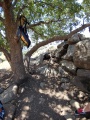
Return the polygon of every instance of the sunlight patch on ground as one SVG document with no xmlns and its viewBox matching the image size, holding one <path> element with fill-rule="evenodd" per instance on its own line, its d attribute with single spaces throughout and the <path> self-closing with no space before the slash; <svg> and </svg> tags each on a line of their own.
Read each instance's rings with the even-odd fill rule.
<svg viewBox="0 0 90 120">
<path fill-rule="evenodd" d="M 23 110 L 21 114 L 21 118 L 23 120 L 25 119 L 28 118 L 28 115 L 29 115 L 28 110 Z M 29 107 L 29 106 L 28 106 Z M 30 109 L 30 108 L 29 109 Z"/>
<path fill-rule="evenodd" d="M 68 104 L 66 104 L 63 106 L 58 104 L 58 105 L 55 103 L 49 103 L 49 107 L 54 110 L 54 111 L 60 115 L 63 115 L 61 116 L 67 115 L 68 112 L 72 112 L 70 107 L 68 107 Z"/>
<path fill-rule="evenodd" d="M 27 97 L 26 97 L 22 100 L 25 102 L 30 102 L 30 99 Z"/>
<path fill-rule="evenodd" d="M 70 99 L 66 93 L 64 91 L 63 95 L 62 92 L 58 91 L 60 92 L 57 92 L 54 90 L 49 89 L 45 90 L 39 89 L 39 92 L 50 96 L 50 97 L 54 97 L 60 100 L 61 99 L 69 101 Z"/>
</svg>

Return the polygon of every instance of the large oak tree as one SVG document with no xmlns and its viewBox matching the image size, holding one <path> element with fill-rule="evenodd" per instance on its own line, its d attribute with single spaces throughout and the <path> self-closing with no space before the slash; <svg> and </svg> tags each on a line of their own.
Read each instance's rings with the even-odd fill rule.
<svg viewBox="0 0 90 120">
<path fill-rule="evenodd" d="M 75 28 L 78 24 L 79 26 L 80 20 L 82 17 L 85 22 L 89 21 L 89 17 L 88 12 L 89 14 L 89 9 L 88 4 L 90 1 L 86 2 L 85 0 L 82 5 L 81 7 L 81 4 L 77 2 L 79 0 L 1 0 L 0 5 L 0 51 L 2 51 L 5 55 L 11 66 L 13 72 L 15 76 L 16 80 L 23 79 L 26 77 L 25 68 L 24 68 L 22 52 L 21 44 L 21 40 L 17 43 L 15 39 L 16 33 L 18 27 L 18 23 L 17 19 L 20 15 L 21 14 L 25 15 L 25 16 L 30 24 L 26 27 L 29 29 L 29 33 L 32 32 L 32 40 L 36 42 L 35 46 L 25 55 L 31 56 L 33 52 L 34 52 L 40 47 L 52 42 L 60 40 L 65 40 L 72 36 L 74 34 L 84 29 L 90 25 L 89 23 L 83 23 L 79 28 L 75 29 Z M 42 42 L 37 41 L 40 39 L 44 39 L 43 40 Z M 76 19 L 79 18 L 81 18 L 80 19 Z"/>
</svg>

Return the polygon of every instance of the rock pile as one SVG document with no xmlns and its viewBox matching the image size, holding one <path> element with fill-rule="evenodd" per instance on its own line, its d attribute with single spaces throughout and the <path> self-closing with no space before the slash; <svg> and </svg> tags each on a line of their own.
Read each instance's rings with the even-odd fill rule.
<svg viewBox="0 0 90 120">
<path fill-rule="evenodd" d="M 49 51 L 44 54 L 42 54 L 38 57 L 35 59 L 31 59 L 30 64 L 31 66 L 32 64 L 33 69 L 30 68 L 30 74 L 32 74 L 35 72 L 39 72 L 37 73 L 43 74 L 47 77 L 55 77 L 59 79 L 60 87 L 65 90 L 68 90 L 69 88 L 70 82 L 74 84 L 76 86 L 81 90 L 87 92 L 89 92 L 90 90 L 90 38 L 86 38 L 81 34 L 76 34 L 74 35 L 66 41 L 63 42 L 59 45 L 58 45 L 56 50 Z M 18 94 L 18 85 L 14 84 L 10 85 L 6 85 L 9 86 L 4 89 L 0 88 L 0 100 L 3 102 L 4 106 L 4 107 L 8 113 L 6 113 L 6 115 L 5 120 L 11 120 L 13 119 L 16 108 L 16 106 L 12 103 L 15 103 L 15 99 Z M 71 100 L 70 103 L 72 106 L 76 106 L 76 109 L 79 105 L 76 102 L 75 100 Z M 44 82 L 41 82 L 40 85 L 41 88 L 44 88 L 45 84 Z M 40 104 L 45 102 L 45 99 L 41 98 L 40 99 Z M 6 84 L 8 80 L 9 79 L 7 79 Z M 30 98 L 32 98 L 31 100 L 34 98 L 32 97 Z M 65 118 L 67 119 L 67 115 Z M 1 59 L 0 61 L 2 62 Z M 8 109 L 9 107 L 9 111 Z M 81 96 L 82 98 L 82 95 Z"/>
<path fill-rule="evenodd" d="M 48 65 L 47 63 L 43 66 L 37 69 L 38 72 L 47 76 L 51 75 L 52 76 L 59 76 L 63 82 L 71 80 L 70 81 L 72 82 L 82 90 L 88 92 L 90 89 L 90 46 L 90 38 L 85 38 L 85 36 L 79 33 L 74 35 L 66 41 L 63 42 L 59 45 L 58 45 L 56 50 L 52 51 L 49 52 L 45 54 L 41 54 L 39 58 L 38 57 L 38 64 L 40 61 L 40 65 L 41 63 L 43 64 L 47 56 L 47 61 L 49 61 Z M 36 62 L 32 61 L 35 63 L 37 63 Z M 37 61 L 37 59 L 35 60 L 36 61 Z M 83 85 L 84 82 L 84 87 Z M 56 69 L 55 67 L 56 65 Z"/>
</svg>

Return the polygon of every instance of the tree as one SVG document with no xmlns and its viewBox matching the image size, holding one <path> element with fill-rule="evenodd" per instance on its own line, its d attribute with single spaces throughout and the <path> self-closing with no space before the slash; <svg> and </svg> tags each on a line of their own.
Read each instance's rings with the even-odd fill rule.
<svg viewBox="0 0 90 120">
<path fill-rule="evenodd" d="M 80 27 L 76 29 L 73 28 L 79 24 L 79 22 L 76 18 L 79 14 L 82 9 L 83 11 L 83 6 L 80 5 L 77 1 L 73 0 L 64 1 L 64 0 L 40 0 L 30 0 L 32 1 L 26 0 L 1 0 L 0 5 L 0 28 L 1 26 L 0 35 L 0 51 L 2 51 L 5 55 L 10 64 L 16 80 L 24 79 L 26 77 L 25 68 L 24 68 L 22 52 L 21 45 L 21 41 L 20 41 L 17 43 L 15 39 L 16 33 L 18 26 L 18 22 L 17 18 L 22 14 L 27 18 L 30 24 L 26 27 L 29 29 L 29 32 L 33 32 L 32 40 L 34 40 L 36 41 L 36 45 L 26 54 L 29 56 L 34 52 L 40 47 L 49 43 L 52 42 L 59 40 L 63 40 L 67 39 L 73 35 L 74 34 L 80 31 L 89 26 L 90 26 L 90 24 L 84 24 Z M 38 40 L 39 39 L 43 39 L 43 41 L 39 43 Z M 79 15 L 84 15 L 83 13 Z M 86 4 L 85 2 L 84 6 Z M 73 31 L 71 31 L 72 28 Z"/>
</svg>

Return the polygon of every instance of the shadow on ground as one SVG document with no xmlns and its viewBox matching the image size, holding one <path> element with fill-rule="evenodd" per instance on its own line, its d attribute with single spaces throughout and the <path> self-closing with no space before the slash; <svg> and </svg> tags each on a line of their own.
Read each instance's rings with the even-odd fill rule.
<svg viewBox="0 0 90 120">
<path fill-rule="evenodd" d="M 11 103 L 16 106 L 16 110 L 14 115 L 13 120 L 64 120 L 68 119 L 73 120 L 81 120 L 81 117 L 76 118 L 74 114 L 75 108 L 71 106 L 70 102 L 71 100 L 75 100 L 79 102 L 83 105 L 84 102 L 88 101 L 88 95 L 86 94 L 82 95 L 84 96 L 79 95 L 81 94 L 79 89 L 74 86 L 70 83 L 70 85 L 69 89 L 63 89 L 60 84 L 60 79 L 59 79 L 56 77 L 50 77 L 48 78 L 43 75 L 39 74 L 33 74 L 25 83 L 20 86 L 18 92 L 17 96 L 13 102 Z M 6 76 L 2 74 L 0 74 L 2 79 L 1 78 L 1 83 L 0 85 L 4 87 L 2 88 L 5 88 L 5 84 L 9 86 L 12 84 L 12 73 L 8 72 Z"/>
</svg>

